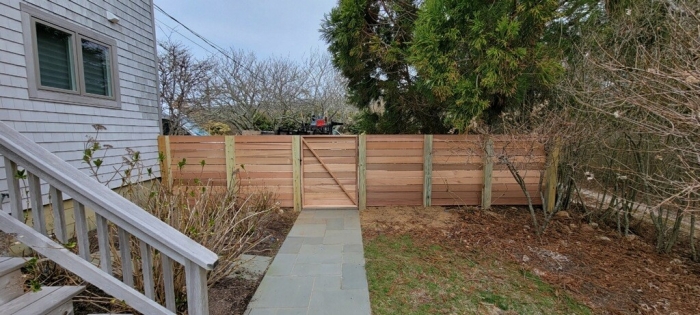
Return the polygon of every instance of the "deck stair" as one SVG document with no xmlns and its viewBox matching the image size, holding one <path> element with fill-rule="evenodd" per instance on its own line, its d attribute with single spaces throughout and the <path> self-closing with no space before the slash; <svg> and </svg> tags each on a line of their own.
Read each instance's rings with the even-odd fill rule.
<svg viewBox="0 0 700 315">
<path fill-rule="evenodd" d="M 10 235 L 39 255 L 53 262 L 142 314 L 175 315 L 177 311 L 176 290 L 185 289 L 188 315 L 209 315 L 207 275 L 217 265 L 217 255 L 109 188 L 100 184 L 83 172 L 0 121 L 0 159 L 5 175 L 0 186 L 8 192 L 10 213 L 0 208 L 0 231 Z M 23 262 L 16 259 L 0 258 L 4 267 L 0 284 L 0 314 L 72 314 L 72 297 L 81 292 L 85 287 L 43 287 L 40 291 L 24 294 L 22 276 L 19 272 Z M 184 288 L 175 287 L 176 268 L 181 268 L 185 282 Z M 96 241 L 89 236 L 88 214 L 94 215 Z M 64 196 L 70 196 L 73 206 L 70 214 L 65 210 Z M 113 235 L 111 231 L 115 231 L 122 246 L 116 247 L 111 242 Z M 164 301 L 157 299 L 156 288 L 161 284 L 163 289 Z M 95 251 L 99 256 L 100 266 L 92 265 L 91 258 Z M 112 264 L 114 255 L 119 255 L 121 265 Z M 161 281 L 154 276 L 156 267 L 161 269 Z M 74 238 L 76 248 L 65 247 Z M 136 286 L 136 276 L 140 276 L 142 285 Z M 74 220 L 74 224 L 67 224 L 69 214 Z M 96 251 L 91 249 L 91 241 L 96 243 Z M 31 215 L 31 226 L 25 220 Z"/>
<path fill-rule="evenodd" d="M 21 269 L 25 264 L 28 259 L 24 258 L 20 258 L 0 257 L 0 313 L 4 314 L 21 315 L 56 315 L 73 314 L 73 307 L 72 298 L 82 292 L 85 288 L 84 286 L 70 286 L 42 287 L 38 292 L 29 292 L 25 293 L 23 289 L 23 279 Z"/>
</svg>

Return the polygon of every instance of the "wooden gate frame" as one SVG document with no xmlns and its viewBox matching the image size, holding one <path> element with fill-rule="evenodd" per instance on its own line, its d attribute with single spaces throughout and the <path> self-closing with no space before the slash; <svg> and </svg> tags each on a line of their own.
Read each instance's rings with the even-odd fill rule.
<svg viewBox="0 0 700 315">
<path fill-rule="evenodd" d="M 299 176 L 295 176 L 295 182 L 297 177 L 299 180 L 299 202 L 298 209 L 302 209 L 305 207 L 304 198 L 304 180 L 303 176 L 304 172 L 304 158 L 303 153 L 305 149 L 308 149 L 314 157 L 323 167 L 354 205 L 355 206 L 340 207 L 343 209 L 359 209 L 360 205 L 359 184 L 360 180 L 358 167 L 359 161 L 359 145 L 358 136 L 338 135 L 334 136 L 318 135 L 307 135 L 305 136 L 298 136 L 298 143 L 293 143 L 293 150 L 298 150 L 298 154 L 295 154 L 295 160 L 298 155 L 298 163 L 300 167 L 299 172 Z M 304 138 L 326 138 L 330 139 L 337 138 L 352 138 L 356 141 L 354 147 L 355 153 L 354 157 L 355 173 L 355 185 L 356 189 L 354 196 L 349 192 L 331 170 L 323 161 L 316 151 L 315 151 Z M 338 209 L 339 207 L 333 207 L 333 209 Z"/>
</svg>

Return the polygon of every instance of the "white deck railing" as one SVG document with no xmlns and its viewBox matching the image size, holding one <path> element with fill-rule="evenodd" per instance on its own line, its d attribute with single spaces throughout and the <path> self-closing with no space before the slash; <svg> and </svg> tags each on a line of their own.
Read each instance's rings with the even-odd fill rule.
<svg viewBox="0 0 700 315">
<path fill-rule="evenodd" d="M 108 188 L 98 183 L 87 175 L 0 121 L 0 153 L 4 160 L 11 206 L 11 215 L 0 210 L 0 230 L 17 236 L 18 240 L 49 259 L 144 314 L 174 314 L 176 309 L 173 262 L 184 265 L 189 314 L 208 314 L 207 271 L 212 270 L 217 262 L 217 255 Z M 138 239 L 142 266 L 144 293 L 134 289 L 134 267 L 137 261 L 132 259 L 129 246 L 120 246 L 119 253 L 122 261 L 121 280 L 113 276 L 108 224 L 110 222 L 118 228 L 119 244 L 129 244 L 130 235 Z M 69 195 L 74 201 L 75 232 L 78 248 L 77 256 L 59 243 L 68 243 L 62 193 Z M 95 211 L 100 260 L 100 268 L 92 265 L 85 207 Z M 153 277 L 153 250 L 159 251 L 162 260 L 165 295 L 165 307 L 154 301 L 156 284 Z M 19 166 L 26 171 L 30 203 L 32 210 L 33 229 L 24 223 L 24 210 L 19 180 L 16 176 Z M 58 242 L 48 237 L 41 191 L 41 180 L 49 184 L 54 222 L 54 234 Z"/>
</svg>

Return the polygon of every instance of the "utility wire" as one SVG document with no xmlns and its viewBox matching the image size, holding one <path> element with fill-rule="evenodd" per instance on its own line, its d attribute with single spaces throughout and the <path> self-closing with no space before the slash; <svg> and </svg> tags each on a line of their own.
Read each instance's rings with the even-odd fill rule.
<svg viewBox="0 0 700 315">
<path fill-rule="evenodd" d="M 186 25 L 168 13 L 156 4 L 154 2 L 154 7 L 160 12 L 175 22 L 183 27 L 188 31 L 231 61 L 237 65 L 251 74 L 253 78 L 261 82 L 261 83 L 265 83 L 265 81 L 258 77 L 257 73 L 235 59 L 230 56 L 225 50 L 225 49 L 217 45 L 212 41 L 208 39 L 196 32 Z M 188 40 L 193 41 L 189 37 Z M 183 35 L 178 32 L 178 34 Z"/>
<path fill-rule="evenodd" d="M 154 3 L 155 8 L 160 12 L 175 22 L 183 27 L 191 33 L 200 39 L 205 43 L 215 49 L 219 52 L 224 55 L 227 55 L 224 50 L 224 49 L 214 43 L 198 33 L 193 30 L 181 22 L 165 11 L 156 4 Z"/>
<path fill-rule="evenodd" d="M 183 34 L 173 27 L 172 27 L 158 19 L 155 20 L 160 24 L 156 25 L 165 33 L 166 31 L 160 26 L 162 25 L 168 28 L 170 31 L 178 34 L 189 41 L 202 49 L 208 53 L 208 54 L 212 55 L 215 53 L 213 53 L 209 50 L 194 40 Z"/>
</svg>

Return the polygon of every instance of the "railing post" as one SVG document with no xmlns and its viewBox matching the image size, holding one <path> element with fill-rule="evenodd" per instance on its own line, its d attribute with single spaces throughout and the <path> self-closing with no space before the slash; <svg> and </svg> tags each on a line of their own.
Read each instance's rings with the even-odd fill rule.
<svg viewBox="0 0 700 315">
<path fill-rule="evenodd" d="M 161 182 L 163 185 L 167 185 L 167 187 L 172 187 L 172 183 L 171 162 L 171 158 L 170 141 L 169 136 L 158 136 L 158 142 L 159 152 L 163 153 L 163 160 L 160 165 L 161 169 Z"/>
<path fill-rule="evenodd" d="M 151 246 L 145 242 L 139 239 L 140 256 L 142 263 L 142 272 L 143 278 L 144 294 L 150 299 L 155 299 L 155 285 L 153 277 L 153 264 L 152 260 L 153 258 Z"/>
<path fill-rule="evenodd" d="M 365 210 L 367 205 L 366 172 L 367 154 L 366 137 L 367 137 L 365 133 L 361 133 L 358 138 L 358 187 L 357 185 L 358 193 L 358 208 L 360 211 Z"/>
<path fill-rule="evenodd" d="M 293 135 L 292 138 L 292 152 L 293 174 L 293 191 L 294 211 L 302 211 L 302 178 L 301 165 L 302 161 L 301 156 L 301 139 L 299 135 Z"/>
<path fill-rule="evenodd" d="M 75 222 L 75 236 L 77 240 L 78 248 L 80 257 L 87 261 L 91 260 L 90 254 L 89 239 L 89 230 L 88 228 L 84 205 L 78 201 L 74 199 L 73 202 L 73 207 Z"/>
<path fill-rule="evenodd" d="M 95 212 L 96 223 L 97 229 L 97 235 L 99 248 L 100 260 L 100 266 L 103 271 L 112 276 L 112 265 L 110 243 L 109 238 L 110 236 L 108 222 L 106 218 Z"/>
<path fill-rule="evenodd" d="M 19 183 L 19 179 L 17 177 L 17 164 L 12 161 L 8 158 L 4 157 L 5 170 L 8 186 L 8 192 L 10 196 L 11 213 L 14 218 L 23 221 L 23 213 L 21 192 Z"/>
<path fill-rule="evenodd" d="M 426 207 L 431 206 L 432 202 L 432 162 L 433 140 L 433 135 L 424 135 L 423 151 L 423 170 L 424 174 L 423 175 L 424 179 L 423 184 L 423 206 Z"/>
<path fill-rule="evenodd" d="M 130 235 L 127 231 L 119 227 L 118 228 L 118 233 L 119 247 L 122 270 L 122 281 L 127 285 L 133 288 L 134 286 L 134 280 L 133 265 L 131 253 Z"/>
<path fill-rule="evenodd" d="M 46 224 L 46 219 L 44 213 L 43 203 L 41 189 L 41 185 L 39 177 L 29 172 L 27 172 L 29 191 L 30 196 L 29 197 L 32 209 L 32 216 L 34 229 L 44 235 L 47 235 Z"/>
<path fill-rule="evenodd" d="M 174 277 L 173 262 L 171 258 L 161 252 L 162 272 L 164 284 L 164 289 L 166 304 L 166 308 L 172 312 L 176 312 L 175 290 L 174 281 Z"/>
<path fill-rule="evenodd" d="M 557 139 L 554 144 L 550 153 L 549 163 L 545 172 L 546 176 L 545 183 L 545 203 L 546 201 L 545 209 L 548 213 L 554 210 L 556 199 L 556 194 L 558 174 L 558 168 L 560 152 L 560 141 Z"/>
<path fill-rule="evenodd" d="M 492 184 L 493 168 L 494 146 L 493 140 L 491 138 L 487 138 L 485 145 L 484 168 L 484 177 L 482 193 L 482 204 L 481 202 L 482 209 L 491 209 L 492 193 Z"/>
<path fill-rule="evenodd" d="M 207 278 L 207 271 L 191 261 L 187 260 L 185 265 L 186 273 L 186 284 L 188 308 L 188 314 L 197 315 L 209 315 Z"/>
<path fill-rule="evenodd" d="M 68 241 L 66 230 L 65 212 L 62 192 L 51 185 L 50 190 L 50 195 L 52 204 L 53 218 L 53 230 L 54 234 L 58 240 L 62 243 L 67 243 Z"/>
<path fill-rule="evenodd" d="M 232 189 L 235 185 L 235 179 L 234 172 L 236 168 L 235 145 L 235 136 L 225 136 L 225 153 L 227 177 L 227 188 Z"/>
</svg>

